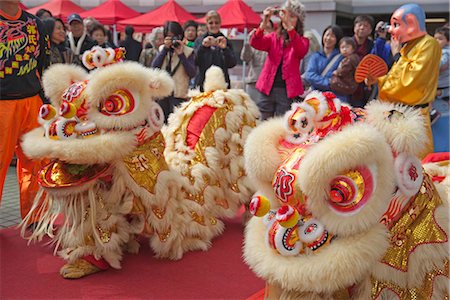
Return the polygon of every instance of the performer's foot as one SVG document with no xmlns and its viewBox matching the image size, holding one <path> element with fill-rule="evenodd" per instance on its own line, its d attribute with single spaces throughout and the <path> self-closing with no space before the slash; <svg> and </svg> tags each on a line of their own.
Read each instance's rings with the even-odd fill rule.
<svg viewBox="0 0 450 300">
<path fill-rule="evenodd" d="M 83 259 L 78 259 L 73 263 L 69 263 L 64 265 L 60 270 L 60 273 L 64 279 L 76 279 L 84 277 L 88 275 L 96 273 L 102 271 L 101 269 L 95 266 Z"/>
</svg>

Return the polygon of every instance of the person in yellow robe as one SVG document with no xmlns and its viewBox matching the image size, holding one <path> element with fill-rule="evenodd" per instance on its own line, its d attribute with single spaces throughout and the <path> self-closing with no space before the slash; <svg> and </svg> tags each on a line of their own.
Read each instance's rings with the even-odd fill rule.
<svg viewBox="0 0 450 300">
<path fill-rule="evenodd" d="M 433 152 L 433 144 L 429 114 L 431 103 L 435 98 L 438 80 L 441 50 L 437 41 L 427 34 L 425 26 L 425 13 L 419 5 L 415 4 L 405 4 L 396 10 L 391 16 L 389 31 L 394 39 L 398 40 L 403 46 L 400 52 L 401 55 L 399 59 L 392 67 L 388 74 L 384 76 L 376 78 L 369 75 L 365 82 L 367 85 L 378 84 L 379 92 L 379 99 L 383 101 L 396 102 L 421 108 L 422 112 L 424 116 L 428 133 L 428 139 L 426 148 L 420 157 L 423 158 L 427 154 Z"/>
</svg>

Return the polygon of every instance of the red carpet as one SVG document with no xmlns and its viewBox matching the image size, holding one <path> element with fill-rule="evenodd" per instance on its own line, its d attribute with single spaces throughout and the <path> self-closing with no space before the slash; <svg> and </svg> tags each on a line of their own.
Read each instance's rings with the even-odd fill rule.
<svg viewBox="0 0 450 300">
<path fill-rule="evenodd" d="M 58 257 L 52 255 L 53 249 L 43 243 L 27 246 L 27 242 L 20 237 L 18 230 L 12 228 L 0 230 L 0 299 L 159 299 L 246 299 L 264 287 L 264 282 L 256 277 L 243 262 L 242 255 L 243 226 L 236 220 L 226 221 L 226 228 L 224 234 L 214 240 L 212 248 L 206 252 L 188 252 L 182 260 L 176 261 L 161 260 L 155 259 L 146 241 L 141 244 L 140 254 L 136 255 L 127 254 L 124 258 L 121 271 L 111 269 L 77 280 L 66 280 L 59 276 L 59 268 L 65 263 Z"/>
</svg>

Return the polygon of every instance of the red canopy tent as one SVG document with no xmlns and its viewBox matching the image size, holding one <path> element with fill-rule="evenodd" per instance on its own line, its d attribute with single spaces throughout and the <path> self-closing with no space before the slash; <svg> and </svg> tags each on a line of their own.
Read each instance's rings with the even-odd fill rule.
<svg viewBox="0 0 450 300">
<path fill-rule="evenodd" d="M 134 18 L 123 20 L 118 22 L 117 25 L 118 30 L 122 30 L 128 25 L 133 26 L 136 32 L 150 32 L 153 28 L 164 25 L 165 21 L 174 21 L 178 22 L 182 24 L 188 20 L 193 20 L 196 18 L 187 11 L 174 0 L 169 0 L 163 5 L 154 10 L 149 12 L 145 14 Z"/>
<path fill-rule="evenodd" d="M 248 6 L 244 1 L 240 0 L 228 0 L 224 5 L 217 10 L 217 11 L 221 17 L 222 22 L 221 27 L 226 28 L 250 29 L 258 26 L 261 21 L 261 17 Z M 206 23 L 204 17 L 197 20 L 197 22 L 202 23 Z"/>
<path fill-rule="evenodd" d="M 69 0 L 52 0 L 47 2 L 42 5 L 28 9 L 27 11 L 32 14 L 36 14 L 37 11 L 42 8 L 49 10 L 55 18 L 61 18 L 65 22 L 70 14 L 75 13 L 80 13 L 84 11 L 84 9 Z"/>
<path fill-rule="evenodd" d="M 113 25 L 122 20 L 136 17 L 140 15 L 140 13 L 130 8 L 124 4 L 119 0 L 108 0 L 97 7 L 83 12 L 79 15 L 84 18 L 89 17 L 93 17 L 101 23 L 105 25 Z"/>
</svg>

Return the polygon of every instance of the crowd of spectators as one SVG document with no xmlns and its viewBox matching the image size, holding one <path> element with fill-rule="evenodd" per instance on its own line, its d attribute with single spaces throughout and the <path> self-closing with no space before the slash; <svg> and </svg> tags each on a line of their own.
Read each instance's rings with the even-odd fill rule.
<svg viewBox="0 0 450 300">
<path fill-rule="evenodd" d="M 374 54 L 382 58 L 390 68 L 400 55 L 401 44 L 396 40 L 391 39 L 388 32 L 388 24 L 383 21 L 376 23 L 372 16 L 362 15 L 356 17 L 353 24 L 353 36 L 345 37 L 340 26 L 332 24 L 326 27 L 321 36 L 313 29 L 306 31 L 303 27 L 305 12 L 302 4 L 295 0 L 290 0 L 280 7 L 268 7 L 263 13 L 263 20 L 260 27 L 250 32 L 248 42 L 243 45 L 240 58 L 249 65 L 248 73 L 244 79 L 246 91 L 258 105 L 264 119 L 284 113 L 293 101 L 301 101 L 310 90 L 332 91 L 343 101 L 357 107 L 363 107 L 369 99 L 377 97 L 378 90 L 376 86 L 369 87 L 362 83 L 355 83 L 354 72 L 360 60 L 368 54 Z M 36 14 L 43 22 L 50 39 L 50 63 L 72 63 L 82 65 L 80 57 L 84 51 L 95 45 L 103 47 L 124 47 L 126 51 L 126 59 L 140 62 L 147 67 L 165 68 L 178 79 L 177 83 L 184 87 L 187 78 L 188 87 L 202 89 L 206 70 L 213 64 L 222 68 L 228 85 L 231 86 L 229 70 L 237 64 L 237 58 L 227 37 L 220 32 L 221 20 L 220 15 L 215 11 L 209 11 L 205 17 L 206 24 L 199 24 L 192 20 L 185 23 L 169 22 L 163 27 L 158 27 L 143 36 L 142 42 L 135 39 L 134 29 L 128 25 L 125 30 L 125 37 L 121 39 L 118 45 L 114 44 L 111 30 L 90 17 L 83 20 L 77 13 L 69 16 L 66 27 L 61 19 L 53 18 L 49 10 L 40 10 Z M 448 102 L 449 43 L 448 38 L 448 25 L 436 30 L 435 37 L 442 47 L 441 76 L 438 87 L 437 98 Z M 172 96 L 168 106 L 162 103 L 166 116 L 173 111 L 173 106 L 186 99 L 186 92 Z M 177 33 L 166 31 L 169 25 L 173 28 L 177 27 Z M 439 117 L 439 112 L 433 110 L 432 118 Z M 184 80 L 180 82 L 179 74 L 183 74 Z M 179 49 L 173 47 L 181 43 Z M 168 70 L 171 63 L 173 70 Z M 173 43 L 166 42 L 171 38 Z"/>
<path fill-rule="evenodd" d="M 377 88 L 355 83 L 353 74 L 359 61 L 369 53 L 377 55 L 383 59 L 389 67 L 399 58 L 401 45 L 398 41 L 390 39 L 386 23 L 380 20 L 376 25 L 373 17 L 366 15 L 356 16 L 353 26 L 353 37 L 344 37 L 342 29 L 337 25 L 329 25 L 323 32 L 321 37 L 314 29 L 305 31 L 303 25 L 305 14 L 303 6 L 297 1 L 288 1 L 281 7 L 269 7 L 264 11 L 261 26 L 250 33 L 248 42 L 243 45 L 240 58 L 249 64 L 249 71 L 245 81 L 246 90 L 259 107 L 264 119 L 284 113 L 290 106 L 290 102 L 301 100 L 310 90 L 333 91 L 342 100 L 356 107 L 363 107 L 368 100 L 377 96 Z M 117 45 L 126 49 L 126 59 L 139 62 L 148 67 L 156 67 L 169 69 L 168 64 L 172 64 L 175 72 L 182 73 L 187 79 L 189 88 L 197 87 L 202 90 L 206 70 L 213 64 L 222 68 L 229 87 L 231 84 L 228 70 L 238 63 L 231 44 L 220 30 L 221 22 L 220 15 L 215 11 L 209 11 L 205 18 L 206 24 L 197 24 L 193 19 L 183 24 L 170 22 L 171 29 L 177 27 L 177 34 L 167 32 L 167 26 L 155 28 L 141 42 L 134 39 L 134 29 L 130 26 L 125 27 L 125 36 Z M 103 47 L 116 47 L 113 41 L 111 30 L 92 18 L 83 19 L 77 14 L 69 15 L 67 22 L 67 31 L 63 20 L 52 17 L 51 11 L 41 9 L 36 14 L 43 22 L 50 41 L 50 55 L 49 64 L 58 63 L 72 63 L 82 65 L 80 55 L 95 45 Z M 448 99 L 448 63 L 449 57 L 448 26 L 437 29 L 435 36 L 442 46 L 441 79 L 438 86 L 437 99 Z M 184 92 L 173 97 L 171 104 L 163 110 L 168 114 L 173 111 L 173 106 L 186 98 Z M 187 49 L 193 50 L 189 60 L 194 62 L 194 67 L 187 66 L 183 52 Z M 182 42 L 169 43 L 165 41 L 171 37 Z M 178 49 L 174 48 L 174 44 L 183 46 Z M 181 69 L 177 64 L 178 60 L 181 64 Z"/>
</svg>

